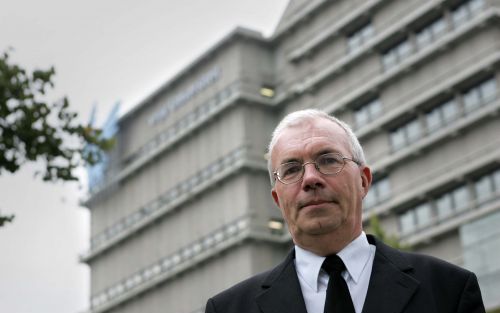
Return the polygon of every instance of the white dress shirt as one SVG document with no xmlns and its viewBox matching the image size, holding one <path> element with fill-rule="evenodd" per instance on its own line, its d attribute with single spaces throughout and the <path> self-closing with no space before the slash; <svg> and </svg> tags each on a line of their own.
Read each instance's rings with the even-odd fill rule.
<svg viewBox="0 0 500 313">
<path fill-rule="evenodd" d="M 363 233 L 337 254 L 341 258 L 345 265 L 347 270 L 342 273 L 342 275 L 346 281 L 351 295 L 356 313 L 361 313 L 366 296 L 370 278 L 376 247 L 369 244 L 365 233 Z M 306 307 L 308 313 L 323 313 L 327 288 L 329 277 L 327 273 L 320 268 L 325 258 L 303 249 L 296 245 L 295 248 L 295 264 L 302 292 Z"/>
</svg>

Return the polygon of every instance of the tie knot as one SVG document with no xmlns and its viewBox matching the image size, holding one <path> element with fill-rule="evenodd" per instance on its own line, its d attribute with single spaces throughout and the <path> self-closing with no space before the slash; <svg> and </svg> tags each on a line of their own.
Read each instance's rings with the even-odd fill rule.
<svg viewBox="0 0 500 313">
<path fill-rule="evenodd" d="M 346 269 L 345 265 L 342 260 L 338 255 L 330 255 L 325 259 L 322 265 L 322 267 L 330 276 L 334 273 L 339 273 L 339 274 L 344 270 Z"/>
</svg>

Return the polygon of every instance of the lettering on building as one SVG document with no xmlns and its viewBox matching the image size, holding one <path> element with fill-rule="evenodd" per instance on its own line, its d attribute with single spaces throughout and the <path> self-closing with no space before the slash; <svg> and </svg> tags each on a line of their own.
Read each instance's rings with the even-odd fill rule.
<svg viewBox="0 0 500 313">
<path fill-rule="evenodd" d="M 186 89 L 175 95 L 171 98 L 148 118 L 148 125 L 153 126 L 167 119 L 169 115 L 177 110 L 198 94 L 200 93 L 214 83 L 220 78 L 221 70 L 219 67 L 213 67 L 212 69 L 202 75 L 202 76 Z"/>
</svg>

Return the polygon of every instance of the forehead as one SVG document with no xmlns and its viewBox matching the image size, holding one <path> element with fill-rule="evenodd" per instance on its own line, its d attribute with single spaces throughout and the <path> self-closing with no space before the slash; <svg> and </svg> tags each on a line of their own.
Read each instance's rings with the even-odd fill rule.
<svg viewBox="0 0 500 313">
<path fill-rule="evenodd" d="M 347 134 L 344 129 L 334 122 L 326 119 L 307 120 L 297 125 L 291 126 L 282 131 L 277 140 L 272 153 L 272 163 L 280 162 L 284 159 L 288 159 L 292 158 L 303 159 L 313 157 L 318 153 L 328 150 L 334 152 L 339 152 L 347 156 L 350 151 L 347 138 Z"/>
</svg>

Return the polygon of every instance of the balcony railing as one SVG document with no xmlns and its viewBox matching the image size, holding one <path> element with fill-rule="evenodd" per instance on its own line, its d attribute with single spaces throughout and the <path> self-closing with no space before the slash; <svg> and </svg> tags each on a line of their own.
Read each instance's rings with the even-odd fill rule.
<svg viewBox="0 0 500 313">
<path fill-rule="evenodd" d="M 500 93 L 494 100 L 484 104 L 480 108 L 475 111 L 467 113 L 463 111 L 452 120 L 446 121 L 449 123 L 435 130 L 421 129 L 421 135 L 406 146 L 401 148 L 396 151 L 390 147 L 386 149 L 382 149 L 375 154 L 369 157 L 377 162 L 372 163 L 372 172 L 384 171 L 407 158 L 447 138 L 451 135 L 459 133 L 474 124 L 491 116 L 500 112 Z"/>
<path fill-rule="evenodd" d="M 224 179 L 244 167 L 267 171 L 265 160 L 254 155 L 245 145 L 230 152 L 226 155 L 218 159 L 190 177 L 167 190 L 155 199 L 141 207 L 131 214 L 124 217 L 98 234 L 94 235 L 91 239 L 91 245 L 89 251 L 81 255 L 80 260 L 87 262 L 94 257 L 121 241 L 128 237 L 138 230 L 143 228 L 155 220 L 175 210 L 188 201 L 206 190 L 211 186 Z"/>
<path fill-rule="evenodd" d="M 201 127 L 210 121 L 224 110 L 231 106 L 236 104 L 238 99 L 247 99 L 250 101 L 264 105 L 274 105 L 273 100 L 259 96 L 259 85 L 255 82 L 250 81 L 246 80 L 238 80 L 229 84 L 220 91 L 181 118 L 174 124 L 157 134 L 150 140 L 145 143 L 135 152 L 130 155 L 123 161 L 123 165 L 117 174 L 109 178 L 101 185 L 93 189 L 87 202 L 91 203 L 92 199 L 112 186 L 123 180 L 162 153 L 166 151 L 195 130 Z"/>
<path fill-rule="evenodd" d="M 264 223 L 251 215 L 246 214 L 219 228 L 199 239 L 181 248 L 175 252 L 160 259 L 136 272 L 129 275 L 120 281 L 91 296 L 91 307 L 89 313 L 97 313 L 104 312 L 174 277 L 180 273 L 186 271 L 216 255 L 222 251 L 229 249 L 241 242 L 248 239 L 262 240 L 280 243 L 285 243 L 289 241 L 290 237 L 285 227 L 279 231 L 275 229 L 271 229 Z"/>
<path fill-rule="evenodd" d="M 496 140 L 486 145 L 480 149 L 468 152 L 447 163 L 442 165 L 439 169 L 434 169 L 415 177 L 411 178 L 405 183 L 399 185 L 391 191 L 391 196 L 385 201 L 371 208 L 370 213 L 363 216 L 364 221 L 368 220 L 371 214 L 380 215 L 386 214 L 393 208 L 400 206 L 413 199 L 425 197 L 426 194 L 438 188 L 451 181 L 458 180 L 479 169 L 487 164 L 492 164 L 498 161 L 500 153 L 500 140 Z"/>
<path fill-rule="evenodd" d="M 331 99 L 326 100 L 317 106 L 330 113 L 336 112 L 368 92 L 379 89 L 382 85 L 404 73 L 408 69 L 418 64 L 432 55 L 440 52 L 442 48 L 453 43 L 487 22 L 500 16 L 500 11 L 494 7 L 487 10 L 477 10 L 460 28 L 451 28 L 448 32 L 441 35 L 440 39 L 433 42 L 425 49 L 419 49 L 418 51 L 408 55 L 404 60 L 393 67 L 387 72 L 381 66 L 368 73 L 358 79 L 358 81 L 368 82 L 361 86 L 349 86 L 339 93 L 333 95 Z M 317 85 L 336 73 L 341 73 L 343 69 L 357 60 L 360 56 L 369 51 L 373 51 L 375 47 L 392 35 L 405 27 L 399 28 L 395 26 L 378 35 L 359 50 L 358 53 L 345 56 L 341 55 L 337 56 L 336 61 L 332 63 L 330 59 L 326 60 L 324 64 L 316 64 L 317 68 L 311 71 L 316 74 L 305 77 L 301 77 L 302 81 L 293 83 L 282 87 L 287 92 L 281 92 L 275 102 L 282 103 L 287 100 L 295 94 L 300 94 L 308 90 L 313 89 Z M 437 1 L 418 9 L 413 17 L 405 19 L 403 23 L 409 23 L 414 19 L 437 5 L 441 1 Z"/>
<path fill-rule="evenodd" d="M 460 28 L 452 30 L 448 33 L 443 35 L 440 39 L 432 43 L 428 48 L 409 55 L 401 62 L 386 72 L 380 67 L 358 78 L 357 81 L 366 82 L 362 85 L 355 88 L 352 85 L 344 89 L 339 93 L 333 95 L 331 99 L 327 99 L 318 105 L 326 111 L 332 113 L 344 108 L 350 103 L 369 92 L 380 89 L 385 84 L 395 79 L 407 71 L 440 51 L 447 46 L 452 44 L 461 38 L 472 32 L 478 27 L 483 26 L 486 22 L 500 17 L 500 10 L 492 9 L 486 11 L 482 11 Z M 305 90 L 313 87 L 320 82 L 333 73 L 342 69 L 343 65 L 328 69 L 326 66 L 323 74 L 318 74 L 314 77 L 307 79 L 305 83 L 302 83 L 300 89 Z M 496 58 L 498 54 L 498 45 L 491 48 L 491 54 Z M 476 62 L 481 61 L 476 54 L 475 59 Z"/>
<path fill-rule="evenodd" d="M 478 202 L 476 198 L 469 202 L 466 207 L 456 211 L 443 219 L 435 218 L 423 227 L 417 227 L 412 231 L 400 234 L 400 237 L 406 244 L 413 245 L 428 241 L 430 239 L 457 227 L 467 222 L 496 211 L 500 208 L 500 192 L 496 192 L 488 198 L 480 202 Z"/>
</svg>

